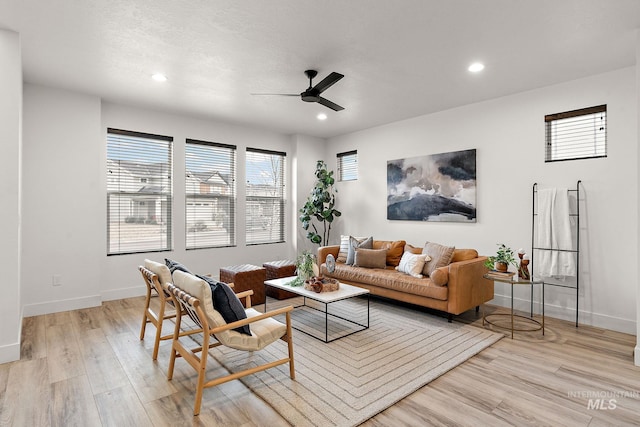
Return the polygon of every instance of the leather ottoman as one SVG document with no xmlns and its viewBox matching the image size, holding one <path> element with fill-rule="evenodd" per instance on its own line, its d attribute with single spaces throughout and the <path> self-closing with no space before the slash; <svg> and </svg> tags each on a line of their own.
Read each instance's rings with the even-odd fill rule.
<svg viewBox="0 0 640 427">
<path fill-rule="evenodd" d="M 262 267 L 249 264 L 244 264 L 240 265 L 230 266 L 220 268 L 220 281 L 227 283 L 234 283 L 234 292 L 238 293 L 249 290 L 253 290 L 253 294 L 251 300 L 252 305 L 263 304 L 265 301 L 264 281 L 266 280 L 266 270 Z"/>
<path fill-rule="evenodd" d="M 296 267 L 294 261 L 286 260 L 280 260 L 276 261 L 272 261 L 263 263 L 263 266 L 266 270 L 266 280 L 274 279 L 293 276 L 295 275 Z M 296 294 L 281 289 L 270 287 L 266 287 L 266 295 L 279 300 L 285 299 L 297 296 Z"/>
</svg>

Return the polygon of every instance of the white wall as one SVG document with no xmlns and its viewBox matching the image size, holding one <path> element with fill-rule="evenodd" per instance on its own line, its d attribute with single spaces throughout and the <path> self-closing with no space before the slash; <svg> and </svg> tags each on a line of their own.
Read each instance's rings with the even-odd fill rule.
<svg viewBox="0 0 640 427">
<path fill-rule="evenodd" d="M 2 241 L 0 248 L 0 266 L 3 272 L 2 297 L 0 301 L 0 363 L 16 360 L 20 357 L 21 310 L 20 273 L 20 226 L 20 216 L 21 212 L 20 195 L 21 180 L 20 176 L 22 143 L 21 138 L 22 103 L 22 72 L 20 39 L 17 33 L 0 29 L 0 145 L 2 152 L 0 156 L 0 198 L 2 205 L 0 212 L 0 234 Z"/>
<path fill-rule="evenodd" d="M 637 140 L 638 146 L 640 146 L 640 30 L 636 30 L 636 89 L 637 109 L 637 127 L 638 131 Z M 640 366 L 640 284 L 637 288 L 636 299 L 636 311 L 637 321 L 636 328 L 637 326 L 636 336 L 637 342 L 634 353 L 635 355 L 635 365 Z M 640 277 L 640 263 L 637 263 L 636 272 L 637 276 Z M 640 149 L 639 151 L 638 163 L 640 166 Z M 640 193 L 640 183 L 638 186 L 638 190 Z M 638 243 L 640 248 L 640 237 Z"/>
<path fill-rule="evenodd" d="M 146 257 L 159 261 L 170 258 L 180 261 L 196 272 L 212 274 L 217 277 L 221 266 L 248 263 L 259 265 L 266 261 L 291 258 L 295 255 L 293 239 L 290 185 L 287 191 L 288 206 L 286 217 L 285 243 L 247 246 L 244 239 L 245 213 L 242 202 L 245 197 L 245 148 L 250 147 L 286 152 L 289 173 L 287 183 L 292 181 L 291 165 L 294 151 L 292 137 L 259 129 L 209 120 L 200 119 L 106 103 L 102 104 L 100 164 L 98 171 L 101 181 L 101 197 L 105 198 L 106 154 L 106 128 L 115 128 L 170 136 L 174 137 L 173 154 L 174 167 L 173 192 L 173 232 L 174 250 L 169 252 L 114 256 L 106 257 L 104 250 L 102 254 L 102 286 L 101 293 L 103 300 L 122 298 L 141 293 L 143 283 L 137 268 Z M 185 250 L 185 210 L 184 206 L 185 184 L 185 165 L 184 144 L 186 138 L 237 145 L 237 247 L 191 250 Z M 106 229 L 106 219 L 103 213 L 101 233 Z"/>
<path fill-rule="evenodd" d="M 100 170 L 105 166 L 100 163 L 102 146 L 100 127 L 100 100 L 96 97 L 29 84 L 24 86 L 23 201 L 23 247 L 22 290 L 26 316 L 100 305 L 100 294 L 105 287 L 100 273 L 104 262 L 106 245 L 105 205 L 105 192 L 101 185 Z M 53 275 L 59 276 L 60 286 L 53 286 Z"/>
<path fill-rule="evenodd" d="M 580 322 L 632 333 L 636 332 L 636 289 L 638 285 L 637 270 L 628 266 L 636 262 L 638 254 L 638 174 L 636 72 L 634 67 L 622 70 L 398 122 L 330 139 L 327 148 L 327 158 L 341 151 L 357 149 L 359 160 L 359 180 L 340 184 L 339 201 L 344 214 L 342 234 L 370 235 L 383 240 L 403 239 L 414 245 L 422 245 L 426 240 L 476 249 L 483 254 L 495 253 L 497 243 L 504 243 L 515 249 L 531 247 L 532 185 L 536 182 L 542 187 L 574 187 L 578 179 L 583 181 L 581 279 L 580 304 Z M 392 221 L 386 220 L 386 164 L 388 160 L 468 149 L 477 148 L 477 224 Z M 544 115 L 549 114 L 607 103 L 608 115 L 608 158 L 544 164 Z M 574 320 L 575 292 L 547 286 L 546 309 L 548 315 Z M 523 289 L 515 294 L 521 308 L 528 307 L 529 289 Z M 495 303 L 506 304 L 507 289 L 497 284 Z"/>
</svg>

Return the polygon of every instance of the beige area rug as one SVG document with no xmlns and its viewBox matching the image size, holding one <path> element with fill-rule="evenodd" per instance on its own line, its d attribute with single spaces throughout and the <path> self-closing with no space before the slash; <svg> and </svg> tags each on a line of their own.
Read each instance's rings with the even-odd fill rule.
<svg viewBox="0 0 640 427">
<path fill-rule="evenodd" d="M 504 335 L 468 325 L 447 322 L 446 318 L 436 316 L 376 299 L 370 299 L 370 328 L 327 344 L 294 329 L 295 382 L 289 378 L 287 364 L 243 378 L 242 382 L 263 399 L 294 426 L 354 426 L 370 418 L 499 340 Z M 209 353 L 228 369 L 234 371 L 267 361 L 286 357 L 286 343 L 277 342 L 256 353 L 240 352 L 219 347 Z M 330 306 L 329 312 L 366 324 L 367 298 L 353 298 Z M 293 311 L 293 326 L 317 328 L 315 333 L 324 336 L 324 314 L 308 308 L 299 308 Z M 347 333 L 358 327 L 330 316 L 329 337 Z M 282 301 L 269 300 L 268 309 L 282 305 Z M 302 298 L 285 301 L 301 303 Z"/>
</svg>

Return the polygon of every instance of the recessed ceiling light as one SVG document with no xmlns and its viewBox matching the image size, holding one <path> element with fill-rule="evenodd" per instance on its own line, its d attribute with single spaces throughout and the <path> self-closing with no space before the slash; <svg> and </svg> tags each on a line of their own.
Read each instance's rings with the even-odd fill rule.
<svg viewBox="0 0 640 427">
<path fill-rule="evenodd" d="M 471 73 L 472 72 L 476 73 L 481 71 L 485 68 L 484 64 L 477 62 L 472 64 L 468 67 L 468 69 Z"/>
<path fill-rule="evenodd" d="M 152 75 L 152 79 L 158 82 L 163 82 L 167 81 L 167 77 L 164 74 L 158 73 Z"/>
<path fill-rule="evenodd" d="M 320 113 L 317 115 L 317 119 L 320 120 L 325 120 L 327 119 L 327 115 L 324 113 Z"/>
</svg>

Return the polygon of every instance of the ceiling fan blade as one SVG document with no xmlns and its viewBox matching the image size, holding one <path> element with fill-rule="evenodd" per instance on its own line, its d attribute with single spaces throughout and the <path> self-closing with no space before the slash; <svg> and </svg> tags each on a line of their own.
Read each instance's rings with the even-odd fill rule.
<svg viewBox="0 0 640 427">
<path fill-rule="evenodd" d="M 252 93 L 249 95 L 255 95 L 260 96 L 264 95 L 273 96 L 295 96 L 300 97 L 300 94 L 291 94 L 273 93 Z"/>
<path fill-rule="evenodd" d="M 345 76 L 339 73 L 333 72 L 326 77 L 312 88 L 319 94 L 326 90 Z"/>
<path fill-rule="evenodd" d="M 341 106 L 332 102 L 325 98 L 318 96 L 317 102 L 335 111 L 340 111 L 345 109 Z"/>
</svg>

